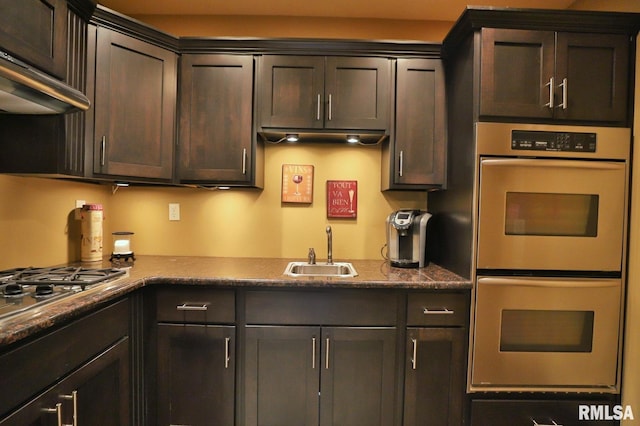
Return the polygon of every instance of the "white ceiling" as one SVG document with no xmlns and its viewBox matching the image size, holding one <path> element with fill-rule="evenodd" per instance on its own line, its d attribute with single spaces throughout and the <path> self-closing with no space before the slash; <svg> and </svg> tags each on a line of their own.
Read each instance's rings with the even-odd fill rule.
<svg viewBox="0 0 640 426">
<path fill-rule="evenodd" d="M 567 9 L 575 0 L 320 0 L 146 0 L 98 0 L 101 4 L 109 8 L 130 16 L 149 15 L 238 15 L 261 16 L 294 16 L 386 19 L 417 20 L 455 21 L 470 1 L 475 6 L 487 6 L 525 8 Z"/>
</svg>

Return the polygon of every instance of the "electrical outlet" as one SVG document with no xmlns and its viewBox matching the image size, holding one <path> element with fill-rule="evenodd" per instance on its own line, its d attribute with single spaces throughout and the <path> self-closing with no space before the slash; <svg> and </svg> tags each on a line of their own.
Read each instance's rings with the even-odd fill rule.
<svg viewBox="0 0 640 426">
<path fill-rule="evenodd" d="M 75 200 L 74 219 L 77 220 L 81 220 L 81 211 L 82 207 L 86 204 L 86 201 L 84 200 Z"/>
<path fill-rule="evenodd" d="M 178 203 L 169 203 L 169 220 L 172 221 L 179 221 L 180 219 L 180 204 Z"/>
</svg>

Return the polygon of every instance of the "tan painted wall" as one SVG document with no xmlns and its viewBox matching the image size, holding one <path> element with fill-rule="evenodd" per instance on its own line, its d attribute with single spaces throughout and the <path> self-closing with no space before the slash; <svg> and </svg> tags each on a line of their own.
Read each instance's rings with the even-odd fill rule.
<svg viewBox="0 0 640 426">
<path fill-rule="evenodd" d="M 420 21 L 369 19 L 324 18 L 302 17 L 297 18 L 273 16 L 190 16 L 140 15 L 136 18 L 168 33 L 180 36 L 242 37 L 313 38 L 395 40 L 415 40 L 440 42 L 451 27 L 452 22 L 436 21 Z"/>
<path fill-rule="evenodd" d="M 380 147 L 361 147 L 324 145 L 290 146 L 271 145 L 266 147 L 264 190 L 249 190 L 209 191 L 201 189 L 179 188 L 166 189 L 150 188 L 122 188 L 113 196 L 110 205 L 113 231 L 135 231 L 134 251 L 147 254 L 305 258 L 309 247 L 315 247 L 319 260 L 326 257 L 326 224 L 333 226 L 334 258 L 371 259 L 380 258 L 380 250 L 385 242 L 384 220 L 391 211 L 404 207 L 425 209 L 426 204 L 425 192 L 384 194 L 380 190 Z M 281 172 L 283 164 L 314 164 L 314 191 L 312 204 L 281 204 Z M 326 180 L 358 180 L 358 219 L 326 219 Z M 181 222 L 168 222 L 168 203 L 180 203 Z"/>
<path fill-rule="evenodd" d="M 0 175 L 0 269 L 22 266 L 46 266 L 63 263 L 79 258 L 79 225 L 73 218 L 75 200 L 84 200 L 88 203 L 103 203 L 108 210 L 111 191 L 108 187 L 95 185 L 46 179 Z M 105 226 L 109 224 L 110 219 L 108 215 Z"/>
<path fill-rule="evenodd" d="M 79 222 L 72 219 L 76 199 L 104 204 L 105 255 L 111 251 L 111 231 L 135 231 L 133 250 L 140 254 L 305 258 L 308 247 L 315 247 L 319 258 L 326 257 L 326 224 L 333 226 L 335 258 L 368 259 L 380 258 L 380 251 L 385 242 L 384 220 L 391 211 L 401 208 L 426 208 L 426 192 L 396 192 L 383 194 L 380 190 L 380 147 L 319 145 L 293 146 L 268 145 L 265 150 L 265 190 L 249 190 L 211 191 L 187 188 L 139 187 L 121 188 L 113 195 L 111 186 L 12 176 L 0 176 L 0 192 L 2 196 L 0 207 L 0 269 L 18 266 L 59 264 L 79 259 Z M 314 202 L 310 205 L 280 204 L 282 164 L 314 164 Z M 326 180 L 358 180 L 358 219 L 326 219 Z M 168 203 L 181 204 L 181 221 L 173 222 L 168 221 Z"/>
</svg>

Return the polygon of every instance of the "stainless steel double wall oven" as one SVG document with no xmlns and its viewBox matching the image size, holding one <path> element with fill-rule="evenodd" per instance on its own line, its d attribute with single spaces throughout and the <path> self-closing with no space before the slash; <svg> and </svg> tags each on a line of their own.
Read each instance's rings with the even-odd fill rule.
<svg viewBox="0 0 640 426">
<path fill-rule="evenodd" d="M 614 393 L 619 391 L 619 366 L 623 311 L 630 145 L 630 129 L 493 123 L 476 123 L 476 180 L 477 208 L 474 233 L 475 279 L 469 383 L 469 391 L 577 391 Z"/>
</svg>

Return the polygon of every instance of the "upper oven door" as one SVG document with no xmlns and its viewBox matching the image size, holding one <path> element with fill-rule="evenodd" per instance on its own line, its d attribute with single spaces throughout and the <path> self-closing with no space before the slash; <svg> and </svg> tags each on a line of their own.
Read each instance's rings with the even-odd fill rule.
<svg viewBox="0 0 640 426">
<path fill-rule="evenodd" d="M 488 269 L 591 271 L 621 272 L 625 215 L 626 170 L 624 162 L 529 158 L 503 158 L 487 157 L 480 159 L 480 181 L 477 269 Z"/>
</svg>

